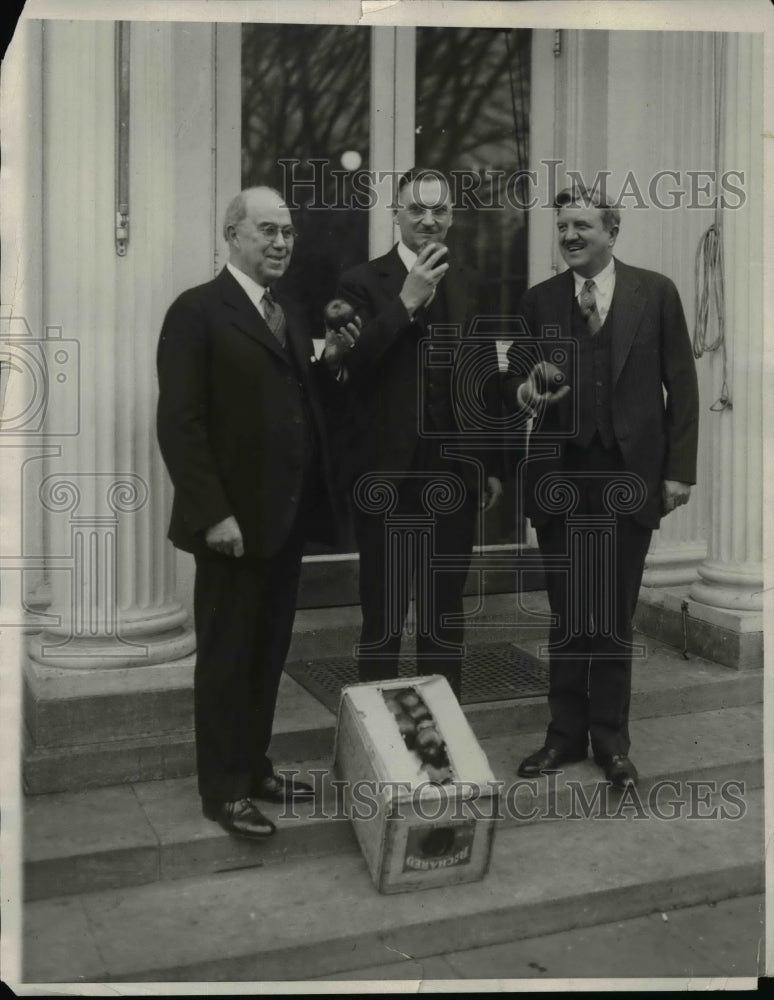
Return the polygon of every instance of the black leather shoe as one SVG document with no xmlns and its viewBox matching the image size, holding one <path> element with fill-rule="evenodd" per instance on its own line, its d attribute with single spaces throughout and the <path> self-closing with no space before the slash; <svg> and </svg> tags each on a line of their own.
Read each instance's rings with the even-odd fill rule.
<svg viewBox="0 0 774 1000">
<path fill-rule="evenodd" d="M 623 791 L 628 786 L 636 786 L 638 779 L 638 774 L 634 765 L 626 755 L 614 755 L 602 764 L 607 779 L 615 789 Z"/>
<path fill-rule="evenodd" d="M 253 784 L 251 788 L 251 797 L 270 802 L 281 804 L 296 800 L 310 799 L 314 797 L 314 789 L 308 783 L 296 780 L 288 780 L 284 776 L 275 774 L 261 779 Z"/>
<path fill-rule="evenodd" d="M 273 823 L 263 815 L 254 803 L 248 797 L 234 802 L 223 802 L 216 800 L 202 799 L 202 810 L 205 817 L 220 824 L 227 832 L 243 837 L 254 839 L 263 838 L 274 834 L 276 829 Z"/>
<path fill-rule="evenodd" d="M 587 758 L 587 751 L 565 751 L 551 747 L 545 746 L 523 760 L 518 769 L 517 774 L 521 777 L 529 778 L 536 777 L 543 773 L 556 770 L 563 764 L 578 762 Z"/>
</svg>

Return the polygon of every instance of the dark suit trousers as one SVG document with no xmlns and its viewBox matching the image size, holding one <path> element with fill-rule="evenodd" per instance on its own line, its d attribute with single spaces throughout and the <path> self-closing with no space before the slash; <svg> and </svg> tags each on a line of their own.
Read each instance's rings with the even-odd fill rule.
<svg viewBox="0 0 774 1000">
<path fill-rule="evenodd" d="M 602 763 L 612 755 L 629 753 L 628 720 L 631 688 L 632 622 L 652 531 L 628 515 L 610 513 L 603 502 L 604 488 L 624 466 L 618 449 L 604 450 L 596 437 L 589 448 L 567 448 L 563 470 L 579 490 L 579 503 L 571 515 L 556 515 L 536 530 L 542 554 L 566 559 L 569 568 L 546 568 L 546 586 L 555 622 L 550 631 L 550 678 L 549 705 L 551 716 L 545 744 L 558 749 L 582 753 L 590 740 L 595 758 Z"/>
<path fill-rule="evenodd" d="M 444 616 L 463 614 L 462 594 L 471 558 L 475 520 L 475 499 L 464 484 L 460 463 L 440 457 L 440 445 L 432 440 L 421 438 L 410 470 L 420 475 L 400 481 L 397 508 L 388 515 L 363 512 L 354 504 L 354 526 L 360 554 L 360 594 L 363 618 L 358 662 L 360 681 L 371 681 L 398 677 L 401 631 L 408 609 L 413 585 L 416 613 L 417 672 L 423 674 L 437 673 L 446 677 L 456 696 L 460 697 L 463 625 L 445 623 Z M 418 524 L 427 522 L 428 511 L 422 499 L 422 491 L 437 472 L 450 472 L 459 477 L 463 485 L 464 501 L 455 511 L 431 514 L 433 541 L 419 531 L 414 537 L 422 537 L 413 552 L 409 536 Z M 455 556 L 454 569 L 428 575 L 433 554 Z M 388 539 L 389 522 L 396 527 L 399 518 L 406 518 L 405 527 Z"/>
<path fill-rule="evenodd" d="M 216 554 L 197 556 L 194 599 L 197 652 L 194 680 L 196 743 L 199 790 L 202 797 L 231 802 L 249 795 L 252 781 L 272 774 L 272 763 L 267 757 L 280 678 L 291 639 L 304 541 L 305 518 L 301 514 L 279 552 L 267 558 L 227 557 Z"/>
</svg>

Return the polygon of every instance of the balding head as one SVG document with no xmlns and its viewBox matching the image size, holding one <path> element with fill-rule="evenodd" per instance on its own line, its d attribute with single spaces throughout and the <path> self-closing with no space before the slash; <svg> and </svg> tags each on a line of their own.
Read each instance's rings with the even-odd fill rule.
<svg viewBox="0 0 774 1000">
<path fill-rule="evenodd" d="M 229 246 L 231 264 L 264 286 L 270 285 L 285 272 L 290 260 L 295 236 L 289 211 L 281 194 L 272 187 L 260 186 L 244 189 L 228 205 L 224 219 L 223 234 Z"/>
<path fill-rule="evenodd" d="M 265 202 L 266 206 L 279 203 L 284 204 L 284 200 L 278 191 L 268 186 L 255 186 L 240 191 L 229 203 L 225 213 L 223 225 L 223 234 L 225 241 L 230 243 L 229 228 L 234 227 L 246 217 L 248 208 L 248 204 L 260 207 Z"/>
</svg>

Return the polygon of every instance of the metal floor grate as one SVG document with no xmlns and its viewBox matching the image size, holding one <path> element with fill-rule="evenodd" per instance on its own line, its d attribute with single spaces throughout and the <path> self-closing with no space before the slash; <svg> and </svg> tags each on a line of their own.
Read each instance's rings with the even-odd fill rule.
<svg viewBox="0 0 774 1000">
<path fill-rule="evenodd" d="M 462 705 L 545 695 L 548 690 L 548 666 L 510 642 L 469 646 L 463 665 L 462 678 Z M 331 711 L 337 711 L 341 687 L 358 682 L 357 666 L 350 656 L 287 663 L 284 670 Z M 416 664 L 413 657 L 407 657 L 400 665 L 400 676 L 416 676 Z"/>
</svg>

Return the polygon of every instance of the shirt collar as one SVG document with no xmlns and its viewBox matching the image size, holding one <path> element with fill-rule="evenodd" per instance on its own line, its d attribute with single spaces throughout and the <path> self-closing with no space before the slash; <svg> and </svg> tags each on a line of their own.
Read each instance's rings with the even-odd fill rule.
<svg viewBox="0 0 774 1000">
<path fill-rule="evenodd" d="M 397 252 L 407 271 L 411 271 L 417 259 L 417 254 L 409 248 L 406 245 L 401 239 L 397 245 Z"/>
<path fill-rule="evenodd" d="M 592 278 L 598 291 L 603 295 L 607 294 L 615 277 L 615 260 L 612 258 L 602 271 Z M 573 270 L 575 293 L 576 297 L 580 294 L 587 279 Z"/>
<path fill-rule="evenodd" d="M 229 261 L 226 266 L 231 273 L 255 304 L 261 302 L 266 291 L 266 287 L 257 282 L 257 281 L 235 266 Z"/>
</svg>

